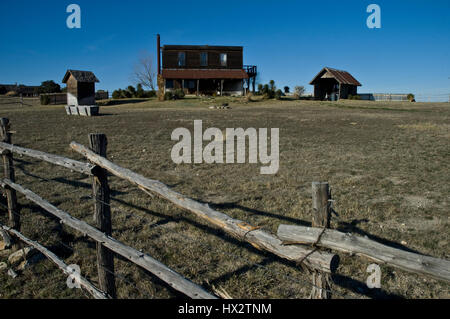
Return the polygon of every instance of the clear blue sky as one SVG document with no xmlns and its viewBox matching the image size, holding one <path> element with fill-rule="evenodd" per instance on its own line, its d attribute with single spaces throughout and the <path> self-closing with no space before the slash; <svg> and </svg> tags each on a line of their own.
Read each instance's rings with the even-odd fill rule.
<svg viewBox="0 0 450 319">
<path fill-rule="evenodd" d="M 44 0 L 40 1 L 0 0 L 0 83 L 21 83 L 35 86 L 50 78 L 60 83 L 67 68 L 93 70 L 100 80 L 97 88 L 111 90 L 129 85 L 133 65 L 142 51 L 146 50 L 156 55 L 156 34 L 161 33 L 162 44 L 244 45 L 244 63 L 258 65 L 262 83 L 274 79 L 278 87 L 304 85 L 308 92 L 312 90 L 309 82 L 324 65 L 350 71 L 363 85 L 359 92 L 381 92 L 431 94 L 450 94 L 450 0 L 417 1 L 383 0 L 295 1 L 230 1 L 156 1 Z M 68 29 L 66 8 L 71 2 L 81 6 L 82 29 Z M 382 29 L 368 29 L 366 7 L 372 3 L 380 4 Z"/>
</svg>

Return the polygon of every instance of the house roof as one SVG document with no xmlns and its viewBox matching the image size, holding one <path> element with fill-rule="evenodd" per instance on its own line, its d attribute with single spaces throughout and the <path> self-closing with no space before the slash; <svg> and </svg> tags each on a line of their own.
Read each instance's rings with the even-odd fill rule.
<svg viewBox="0 0 450 319">
<path fill-rule="evenodd" d="M 76 81 L 81 82 L 100 82 L 97 78 L 93 72 L 89 71 L 71 70 L 67 70 L 67 71 L 62 81 L 62 83 L 67 83 L 67 81 L 70 75 L 74 77 Z"/>
<path fill-rule="evenodd" d="M 327 67 L 324 67 L 314 78 L 309 84 L 314 85 L 316 81 L 326 74 L 328 74 L 328 77 L 331 77 L 335 79 L 341 84 L 345 84 L 358 86 L 362 86 L 362 84 L 358 81 L 348 72 L 343 70 L 339 70 Z"/>
<path fill-rule="evenodd" d="M 162 69 L 162 77 L 169 79 L 244 79 L 248 78 L 247 73 L 242 69 Z"/>
<path fill-rule="evenodd" d="M 241 46 L 219 46 L 199 45 L 165 45 L 161 48 L 164 50 L 205 50 L 205 51 L 210 50 L 214 50 L 233 51 L 243 51 L 243 47 Z"/>
</svg>

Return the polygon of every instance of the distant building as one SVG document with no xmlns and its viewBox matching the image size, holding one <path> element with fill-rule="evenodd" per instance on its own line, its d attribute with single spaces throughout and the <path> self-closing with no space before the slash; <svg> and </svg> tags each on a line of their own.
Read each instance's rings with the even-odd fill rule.
<svg viewBox="0 0 450 319">
<path fill-rule="evenodd" d="M 67 71 L 62 81 L 63 83 L 67 84 L 67 104 L 70 106 L 88 106 L 95 105 L 95 83 L 99 81 L 93 72 L 87 71 L 71 70 L 67 70 Z"/>
<path fill-rule="evenodd" d="M 362 85 L 351 74 L 346 71 L 325 67 L 318 73 L 310 83 L 312 85 L 314 85 L 314 98 L 318 100 L 328 100 L 347 99 L 349 95 L 357 95 L 357 87 Z"/>
<path fill-rule="evenodd" d="M 24 97 L 33 97 L 38 96 L 37 90 L 40 86 L 28 86 L 20 84 L 21 85 L 15 84 L 0 84 L 0 94 L 5 94 L 12 91 L 18 93 L 16 94 L 21 95 Z"/>
<path fill-rule="evenodd" d="M 245 93 L 245 88 L 255 90 L 255 79 L 257 74 L 257 70 L 256 66 L 243 66 L 243 47 L 239 46 L 178 45 L 164 45 L 161 49 L 159 34 L 157 39 L 158 53 L 158 75 L 162 77 L 164 82 L 164 92 L 182 88 L 188 94 L 203 94 L 210 95 L 214 94 L 225 95 L 241 95 Z M 162 69 L 161 66 L 161 50 L 162 52 Z"/>
</svg>

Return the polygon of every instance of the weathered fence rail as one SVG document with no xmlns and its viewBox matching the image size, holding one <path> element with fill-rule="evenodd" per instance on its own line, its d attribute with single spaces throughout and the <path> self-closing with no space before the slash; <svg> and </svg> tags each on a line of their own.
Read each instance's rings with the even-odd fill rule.
<svg viewBox="0 0 450 319">
<path fill-rule="evenodd" d="M 85 222 L 79 220 L 49 203 L 31 191 L 23 187 L 8 180 L 2 179 L 0 185 L 4 188 L 9 187 L 22 194 L 28 199 L 56 217 L 64 224 L 88 236 L 118 254 L 147 270 L 155 275 L 175 289 L 192 298 L 201 299 L 213 299 L 217 297 L 209 293 L 199 286 L 186 279 L 174 271 L 148 255 L 124 244 L 114 239 Z"/>
<path fill-rule="evenodd" d="M 37 242 L 30 239 L 25 236 L 19 232 L 9 227 L 0 224 L 0 229 L 7 232 L 33 247 L 39 251 L 45 256 L 52 261 L 68 276 L 73 275 L 72 269 L 67 265 L 53 253 L 49 250 Z M 85 289 L 96 299 L 108 299 L 109 296 L 97 288 L 82 276 L 79 276 L 77 280 L 78 280 L 80 285 Z"/>
<path fill-rule="evenodd" d="M 109 252 L 113 252 L 127 259 L 158 277 L 174 289 L 192 298 L 199 299 L 213 299 L 217 297 L 158 261 L 150 256 L 111 238 L 111 224 L 110 215 L 105 212 L 110 209 L 105 201 L 108 201 L 109 189 L 106 173 L 103 169 L 94 165 L 73 160 L 64 157 L 12 145 L 11 140 L 10 124 L 8 119 L 2 118 L 0 122 L 0 136 L 4 142 L 0 142 L 0 153 L 3 158 L 4 178 L 0 180 L 0 185 L 5 191 L 7 199 L 10 227 L 1 227 L 17 238 L 35 247 L 57 264 L 62 269 L 68 271 L 65 264 L 43 246 L 27 238 L 19 232 L 20 224 L 20 211 L 17 206 L 16 192 L 23 194 L 27 198 L 51 214 L 59 218 L 61 222 L 90 237 L 97 242 L 97 255 L 100 289 L 93 289 L 86 280 L 80 284 L 96 297 L 101 297 L 96 292 L 97 290 L 106 296 L 115 298 L 115 278 L 104 273 L 113 268 L 113 259 Z M 82 221 L 78 220 L 67 213 L 57 208 L 31 191 L 15 183 L 15 179 L 13 163 L 13 153 L 27 156 L 58 165 L 89 176 L 93 176 L 94 206 L 94 215 L 98 229 Z M 102 134 L 90 134 L 92 148 L 105 156 L 106 150 L 106 140 L 102 140 Z"/>
<path fill-rule="evenodd" d="M 119 166 L 106 158 L 107 141 L 105 134 L 89 134 L 90 149 L 73 141 L 69 146 L 88 159 L 90 163 L 83 162 L 52 154 L 13 145 L 11 139 L 10 125 L 8 119 L 0 119 L 0 155 L 3 161 L 3 178 L 0 178 L 0 185 L 5 191 L 9 216 L 9 227 L 0 225 L 0 234 L 4 239 L 5 245 L 11 246 L 16 238 L 34 247 L 51 260 L 67 274 L 71 275 L 71 269 L 53 253 L 43 246 L 20 233 L 20 209 L 18 209 L 16 193 L 20 194 L 60 220 L 60 222 L 95 240 L 97 245 L 97 264 L 99 288 L 94 286 L 84 278 L 80 278 L 80 285 L 84 288 L 95 298 L 116 298 L 114 271 L 114 262 L 113 253 L 119 255 L 148 271 L 176 290 L 192 298 L 201 299 L 213 299 L 217 297 L 147 254 L 137 250 L 111 237 L 112 231 L 111 216 L 109 200 L 108 172 L 133 184 L 150 196 L 154 194 L 191 213 L 228 234 L 263 251 L 269 252 L 279 257 L 305 265 L 313 272 L 311 298 L 330 298 L 332 293 L 330 274 L 336 271 L 339 263 L 339 256 L 330 250 L 353 253 L 409 271 L 430 276 L 436 279 L 450 281 L 450 265 L 449 261 L 398 250 L 364 238 L 346 234 L 330 229 L 331 207 L 331 196 L 328 183 L 312 183 L 313 203 L 312 227 L 280 225 L 276 236 L 264 231 L 241 220 L 235 219 L 204 204 L 178 193 L 159 181 L 147 178 L 128 169 Z M 95 227 L 75 218 L 68 213 L 59 209 L 30 190 L 16 183 L 13 162 L 13 153 L 27 156 L 69 169 L 76 172 L 93 177 L 94 220 Z"/>
<path fill-rule="evenodd" d="M 280 225 L 278 229 L 277 236 L 287 244 L 314 244 L 318 246 L 366 257 L 372 260 L 399 268 L 406 271 L 426 275 L 439 280 L 450 282 L 450 261 L 423 255 L 402 250 L 387 246 L 366 238 L 330 229 L 323 230 L 323 228 L 286 225 Z"/>
<path fill-rule="evenodd" d="M 335 271 L 338 265 L 339 259 L 337 255 L 318 251 L 298 246 L 286 246 L 282 245 L 282 241 L 275 236 L 266 232 L 243 221 L 234 219 L 227 215 L 217 211 L 204 204 L 200 203 L 172 190 L 164 184 L 158 181 L 147 178 L 128 169 L 120 167 L 107 159 L 93 152 L 84 146 L 73 141 L 70 145 L 74 150 L 83 155 L 90 161 L 119 177 L 127 180 L 143 189 L 154 193 L 168 200 L 183 209 L 193 213 L 198 217 L 203 219 L 216 226 L 233 236 L 243 241 L 248 242 L 260 250 L 264 250 L 291 261 L 302 261 L 308 266 L 315 269 L 329 273 Z"/>
<path fill-rule="evenodd" d="M 0 150 L 4 151 L 5 150 L 18 154 L 30 157 L 44 161 L 53 164 L 64 167 L 77 172 L 91 176 L 94 175 L 94 171 L 96 168 L 96 166 L 91 164 L 70 159 L 65 157 L 47 153 L 40 151 L 35 150 L 16 146 L 6 142 L 0 142 Z"/>
</svg>

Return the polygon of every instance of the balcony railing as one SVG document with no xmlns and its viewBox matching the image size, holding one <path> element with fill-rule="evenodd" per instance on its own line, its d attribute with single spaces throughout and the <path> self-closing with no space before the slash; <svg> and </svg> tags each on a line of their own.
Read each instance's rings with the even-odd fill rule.
<svg viewBox="0 0 450 319">
<path fill-rule="evenodd" d="M 245 72 L 250 76 L 248 77 L 253 77 L 257 75 L 257 66 L 253 65 L 244 65 L 243 68 Z"/>
</svg>

